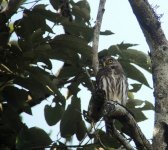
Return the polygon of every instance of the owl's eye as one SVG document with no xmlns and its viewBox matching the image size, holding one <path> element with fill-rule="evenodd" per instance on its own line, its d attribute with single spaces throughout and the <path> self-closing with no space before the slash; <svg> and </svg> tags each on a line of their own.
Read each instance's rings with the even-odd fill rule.
<svg viewBox="0 0 168 150">
<path fill-rule="evenodd" d="M 114 60 L 110 59 L 108 61 L 109 64 L 113 63 L 113 61 Z"/>
</svg>

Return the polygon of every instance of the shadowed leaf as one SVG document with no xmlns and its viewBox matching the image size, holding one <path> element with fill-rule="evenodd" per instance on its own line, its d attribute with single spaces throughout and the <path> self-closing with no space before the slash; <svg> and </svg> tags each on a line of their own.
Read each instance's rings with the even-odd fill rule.
<svg viewBox="0 0 168 150">
<path fill-rule="evenodd" d="M 64 111 L 64 109 L 58 102 L 54 107 L 47 105 L 44 107 L 44 113 L 46 121 L 48 124 L 49 125 L 51 126 L 54 125 L 59 121 L 60 121 L 61 118 Z"/>
<path fill-rule="evenodd" d="M 80 103 L 80 99 L 74 97 L 73 96 L 72 101 L 70 105 L 69 104 L 67 109 L 64 113 L 60 124 L 60 128 L 61 136 L 65 138 L 71 137 L 72 135 L 76 133 L 77 124 L 81 121 L 82 118 L 81 117 L 80 108 L 81 110 L 80 106 L 81 108 Z"/>
</svg>

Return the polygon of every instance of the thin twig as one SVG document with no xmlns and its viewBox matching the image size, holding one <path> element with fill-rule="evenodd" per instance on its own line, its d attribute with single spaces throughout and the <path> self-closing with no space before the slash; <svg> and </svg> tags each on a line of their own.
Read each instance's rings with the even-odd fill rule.
<svg viewBox="0 0 168 150">
<path fill-rule="evenodd" d="M 94 30 L 93 43 L 93 52 L 92 55 L 93 53 L 92 61 L 92 65 L 95 76 L 97 73 L 99 64 L 98 59 L 98 50 L 99 38 L 100 30 L 102 22 L 103 15 L 105 10 L 104 8 L 106 0 L 100 0 L 99 5 L 97 17 L 95 26 Z"/>
</svg>

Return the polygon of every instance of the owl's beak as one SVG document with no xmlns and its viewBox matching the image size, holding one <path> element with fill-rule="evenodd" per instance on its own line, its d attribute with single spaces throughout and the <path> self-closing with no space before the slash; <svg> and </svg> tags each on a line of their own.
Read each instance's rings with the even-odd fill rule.
<svg viewBox="0 0 168 150">
<path fill-rule="evenodd" d="M 107 66 L 106 65 L 106 62 L 103 62 L 103 67 Z"/>
</svg>

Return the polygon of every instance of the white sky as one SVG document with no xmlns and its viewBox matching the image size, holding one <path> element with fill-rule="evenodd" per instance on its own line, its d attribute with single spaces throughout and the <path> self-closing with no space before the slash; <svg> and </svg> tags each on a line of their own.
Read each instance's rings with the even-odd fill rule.
<svg viewBox="0 0 168 150">
<path fill-rule="evenodd" d="M 99 50 L 101 50 L 107 48 L 111 45 L 116 44 L 118 44 L 124 41 L 124 42 L 128 43 L 139 44 L 138 46 L 134 47 L 134 48 L 142 51 L 146 53 L 149 51 L 148 45 L 147 45 L 144 37 L 135 17 L 129 4 L 128 0 L 106 0 L 105 11 L 103 19 L 103 22 L 101 30 L 103 31 L 106 30 L 110 30 L 116 34 L 109 36 L 102 36 L 100 37 L 100 41 Z M 24 115 L 23 119 L 29 127 L 36 126 L 37 126 L 44 129 L 48 133 L 52 130 L 56 130 L 57 126 L 49 127 L 45 121 L 44 116 L 43 109 L 47 101 L 46 101 L 37 106 L 32 109 L 33 113 L 33 116 L 28 115 Z M 167 37 L 168 37 L 168 1 L 166 0 L 149 0 L 153 7 L 157 5 L 161 7 L 156 9 L 157 14 L 164 14 L 162 18 L 161 17 L 162 27 Z M 145 112 L 145 114 L 149 119 L 146 121 L 139 123 L 140 126 L 142 130 L 149 140 L 150 139 L 152 138 L 152 132 L 154 119 L 153 118 L 153 113 L 152 111 L 150 112 Z M 143 86 L 140 92 L 137 93 L 135 98 L 145 100 L 147 100 L 153 103 L 154 103 L 153 92 L 154 91 L 150 89 L 144 86 Z M 82 102 L 83 107 L 86 111 L 88 103 L 90 95 L 86 89 L 82 89 L 82 90 L 78 96 L 80 96 L 82 101 Z M 90 4 L 91 8 L 91 13 L 93 22 L 94 22 L 97 14 L 97 10 L 99 1 L 93 0 L 87 0 Z M 144 71 L 147 79 L 151 86 L 152 86 L 152 78 L 150 74 Z M 52 136 L 52 140 L 56 139 L 56 135 L 53 132 Z M 55 64 L 55 65 L 60 67 L 59 64 Z"/>
</svg>

